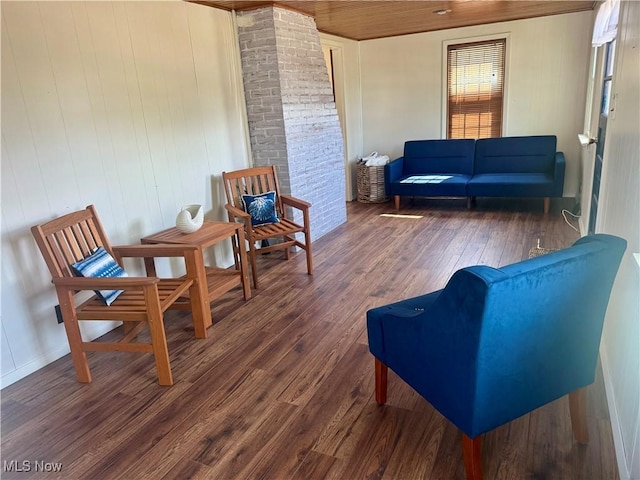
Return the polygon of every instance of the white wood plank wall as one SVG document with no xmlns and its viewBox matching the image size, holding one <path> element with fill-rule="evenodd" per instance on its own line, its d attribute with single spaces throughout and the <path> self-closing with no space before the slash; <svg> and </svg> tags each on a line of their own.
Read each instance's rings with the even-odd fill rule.
<svg viewBox="0 0 640 480">
<path fill-rule="evenodd" d="M 621 480 L 640 479 L 640 270 L 632 254 L 640 252 L 640 148 L 640 3 L 633 1 L 623 1 L 621 5 L 614 70 L 611 108 L 607 125 L 599 208 L 595 231 L 617 235 L 627 239 L 628 247 L 619 270 L 608 307 L 601 346 L 601 355 Z"/>
<path fill-rule="evenodd" d="M 181 205 L 203 203 L 208 219 L 225 219 L 221 172 L 249 166 L 241 75 L 238 69 L 236 37 L 230 13 L 185 2 L 117 2 L 2 2 L 2 260 L 1 315 L 2 386 L 8 385 L 69 352 L 63 326 L 56 323 L 53 307 L 57 302 L 48 272 L 29 230 L 31 226 L 94 203 L 113 244 L 137 243 L 140 237 L 173 225 Z M 230 245 L 224 245 L 209 253 L 209 260 L 225 266 L 231 262 Z M 93 338 L 114 327 L 105 321 L 86 331 Z M 161 264 L 161 273 L 181 269 L 178 263 Z M 140 264 L 129 268 L 141 272 Z"/>
<path fill-rule="evenodd" d="M 362 122 L 364 152 L 377 151 L 396 158 L 403 154 L 404 141 L 443 138 L 444 125 L 443 76 L 447 69 L 443 67 L 443 43 L 465 43 L 479 39 L 508 37 L 506 74 L 505 109 L 503 136 L 538 135 L 550 134 L 558 136 L 558 150 L 564 152 L 567 164 L 565 178 L 564 197 L 574 197 L 578 189 L 580 150 L 575 137 L 582 129 L 593 16 L 592 11 L 574 13 L 436 31 L 361 42 L 360 49 L 361 58 Z"/>
</svg>

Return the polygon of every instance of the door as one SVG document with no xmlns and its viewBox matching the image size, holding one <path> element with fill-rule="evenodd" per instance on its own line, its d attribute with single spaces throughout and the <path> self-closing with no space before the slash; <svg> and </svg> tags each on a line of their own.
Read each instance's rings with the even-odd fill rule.
<svg viewBox="0 0 640 480">
<path fill-rule="evenodd" d="M 604 150 L 606 135 L 607 120 L 612 109 L 611 98 L 614 58 L 615 46 L 615 40 L 604 45 L 605 59 L 601 91 L 601 100 L 598 121 L 597 138 L 595 139 L 596 147 L 595 157 L 589 213 L 588 234 L 595 233 L 599 199 Z"/>
<path fill-rule="evenodd" d="M 333 90 L 333 95 L 342 133 L 345 168 L 345 196 L 347 201 L 351 201 L 355 198 L 354 191 L 354 181 L 352 173 L 352 167 L 349 162 L 345 113 L 344 76 L 343 54 L 342 48 L 334 45 L 329 45 L 325 43 L 322 44 L 323 54 L 327 68 L 330 83 Z"/>
</svg>

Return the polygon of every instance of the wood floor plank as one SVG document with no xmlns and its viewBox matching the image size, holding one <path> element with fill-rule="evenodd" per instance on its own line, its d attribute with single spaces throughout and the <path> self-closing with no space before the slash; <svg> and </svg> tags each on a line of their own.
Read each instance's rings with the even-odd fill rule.
<svg viewBox="0 0 640 480">
<path fill-rule="evenodd" d="M 179 460 L 172 469 L 162 478 L 166 480 L 179 479 L 202 480 L 206 480 L 216 478 L 212 472 L 210 467 L 184 458 Z"/>
<path fill-rule="evenodd" d="M 293 405 L 281 402 L 277 402 L 264 411 L 246 432 L 245 436 L 231 445 L 228 451 L 217 461 L 211 467 L 212 478 L 243 478 L 240 474 L 250 463 L 256 459 L 269 454 L 271 446 L 270 442 L 284 429 L 288 427 L 298 408 Z"/>
<path fill-rule="evenodd" d="M 333 416 L 319 435 L 313 447 L 313 451 L 337 458 L 348 459 L 354 455 L 358 441 L 363 431 L 371 422 L 374 415 L 378 415 L 379 407 L 372 401 L 373 395 L 373 378 L 368 382 L 355 388 L 351 397 L 351 401 L 343 401 Z"/>
<path fill-rule="evenodd" d="M 79 439 L 58 458 L 65 466 L 65 472 L 76 478 L 99 478 L 97 475 L 118 477 L 118 469 L 139 457 L 149 445 L 154 443 L 173 427 L 171 420 L 179 415 L 172 416 L 166 411 L 173 408 L 173 404 L 182 398 L 190 385 L 177 382 L 155 402 L 121 402 L 119 414 Z"/>
<path fill-rule="evenodd" d="M 356 340 L 365 329 L 364 322 L 353 322 L 347 327 L 330 323 L 333 327 L 315 343 L 311 352 L 309 352 L 306 360 L 299 361 L 299 367 L 290 369 L 293 373 L 291 382 L 287 384 L 286 388 L 280 395 L 278 399 L 298 405 L 305 405 L 338 365 L 351 348 L 356 344 Z M 348 309 L 344 309 L 346 313 L 350 313 Z M 297 353 L 299 349 L 293 349 Z"/>
<path fill-rule="evenodd" d="M 382 478 L 389 462 L 398 444 L 403 430 L 412 428 L 409 419 L 409 411 L 407 410 L 383 406 L 378 408 L 378 414 L 374 416 L 363 432 L 355 449 L 357 453 L 350 457 L 342 474 L 343 478 L 359 478 L 378 479 Z"/>
<path fill-rule="evenodd" d="M 275 386 L 270 376 L 264 372 L 254 369 L 247 369 L 242 377 L 224 387 L 224 395 L 202 409 L 189 412 L 187 417 L 147 449 L 146 453 L 133 462 L 129 462 L 129 468 L 122 473 L 124 478 L 139 478 L 144 475 L 156 478 L 163 476 L 186 455 L 192 460 L 205 465 L 212 466 L 222 459 L 236 443 L 241 441 L 264 414 L 275 394 L 274 390 Z"/>
<path fill-rule="evenodd" d="M 321 454 L 311 450 L 306 456 L 298 468 L 290 478 L 297 480 L 307 480 L 313 478 L 326 478 L 333 467 L 338 461 L 336 458 Z"/>
<path fill-rule="evenodd" d="M 313 447 L 317 438 L 326 424 L 335 414 L 343 398 L 348 398 L 355 387 L 351 381 L 347 382 L 346 378 L 353 379 L 351 368 L 357 372 L 357 382 L 362 382 L 365 375 L 363 365 L 371 362 L 367 349 L 361 345 L 354 345 L 336 368 L 309 402 L 298 415 L 293 418 L 288 428 L 273 439 L 270 451 L 272 456 L 255 459 L 239 476 L 244 476 L 263 478 L 290 478 L 300 466 L 305 457 Z"/>
<path fill-rule="evenodd" d="M 431 478 L 431 474 L 446 425 L 446 420 L 434 411 L 429 415 L 420 412 L 410 411 L 408 422 L 413 426 L 402 431 L 396 448 L 397 452 L 392 455 L 382 478 L 392 479 L 413 478 Z"/>
<path fill-rule="evenodd" d="M 468 211 L 464 200 L 420 199 L 405 204 L 398 217 L 393 204 L 348 204 L 348 222 L 314 242 L 314 275 L 307 275 L 304 252 L 296 253 L 286 262 L 281 252 L 258 257 L 261 287 L 245 302 L 238 287 L 211 303 L 213 320 L 207 339 L 195 340 L 190 312 L 169 311 L 164 322 L 175 386 L 159 387 L 152 355 L 92 352 L 88 356 L 94 379 L 91 384 L 78 384 L 68 355 L 3 390 L 0 400 L 1 430 L 0 461 L 38 460 L 63 463 L 61 473 L 37 473 L 42 480 L 83 478 L 118 479 L 319 479 L 464 479 L 460 432 L 390 370 L 387 405 L 379 407 L 374 400 L 374 366 L 367 344 L 366 310 L 443 288 L 455 270 L 476 263 L 497 267 L 525 259 L 539 237 L 544 248 L 568 247 L 578 237 L 559 214 L 563 203 L 555 201 L 549 214 L 544 215 L 540 199 L 481 199 Z M 617 479 L 616 460 L 601 370 L 587 393 L 587 420 L 591 442 L 582 447 L 573 440 L 566 398 L 560 399 L 482 436 L 485 479 Z M 1 478 L 33 478 L 33 473 L 4 471 Z M 119 329 L 104 336 L 105 341 L 116 337 Z M 148 340 L 148 332 L 141 332 L 139 341 Z"/>
</svg>

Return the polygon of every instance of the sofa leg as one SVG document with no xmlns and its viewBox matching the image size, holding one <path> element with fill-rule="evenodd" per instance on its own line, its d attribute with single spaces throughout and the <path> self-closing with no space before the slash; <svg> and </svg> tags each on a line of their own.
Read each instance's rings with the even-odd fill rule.
<svg viewBox="0 0 640 480">
<path fill-rule="evenodd" d="M 467 208 L 469 211 L 472 207 L 472 197 L 467 197 Z"/>
<path fill-rule="evenodd" d="M 394 198 L 394 202 L 396 210 L 399 210 L 400 208 L 400 197 L 399 195 L 395 195 Z"/>
<path fill-rule="evenodd" d="M 472 439 L 463 433 L 462 439 L 463 457 L 467 480 L 482 480 L 481 448 L 481 437 L 479 436 Z"/>
<path fill-rule="evenodd" d="M 550 207 L 550 197 L 545 197 L 544 200 L 544 213 L 547 214 L 549 213 Z"/>
<path fill-rule="evenodd" d="M 388 367 L 376 358 L 375 361 L 375 393 L 376 401 L 379 405 L 383 405 L 386 403 L 387 391 Z"/>
</svg>

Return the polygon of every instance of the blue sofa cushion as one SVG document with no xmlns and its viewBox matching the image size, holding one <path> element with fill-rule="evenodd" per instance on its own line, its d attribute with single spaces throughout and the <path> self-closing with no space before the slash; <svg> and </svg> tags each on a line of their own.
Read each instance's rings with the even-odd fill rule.
<svg viewBox="0 0 640 480">
<path fill-rule="evenodd" d="M 387 191 L 387 195 L 418 196 L 466 196 L 467 183 L 471 177 L 469 175 L 455 174 L 436 174 L 429 173 L 425 174 L 405 175 L 388 186 Z"/>
<path fill-rule="evenodd" d="M 474 175 L 489 173 L 536 173 L 547 172 L 553 176 L 555 163 L 556 145 L 556 136 L 548 135 L 546 136 L 508 137 L 480 139 L 475 142 L 475 150 Z"/>
<path fill-rule="evenodd" d="M 467 196 L 512 197 L 542 197 L 553 196 L 555 184 L 554 180 L 551 176 L 541 173 L 494 173 L 490 174 L 479 174 L 471 177 L 467 185 Z"/>
<path fill-rule="evenodd" d="M 447 139 L 445 140 L 429 140 L 409 141 L 405 142 L 404 151 L 404 164 L 403 171 L 404 175 L 431 173 L 442 173 L 473 175 L 474 153 L 475 139 Z"/>
</svg>

